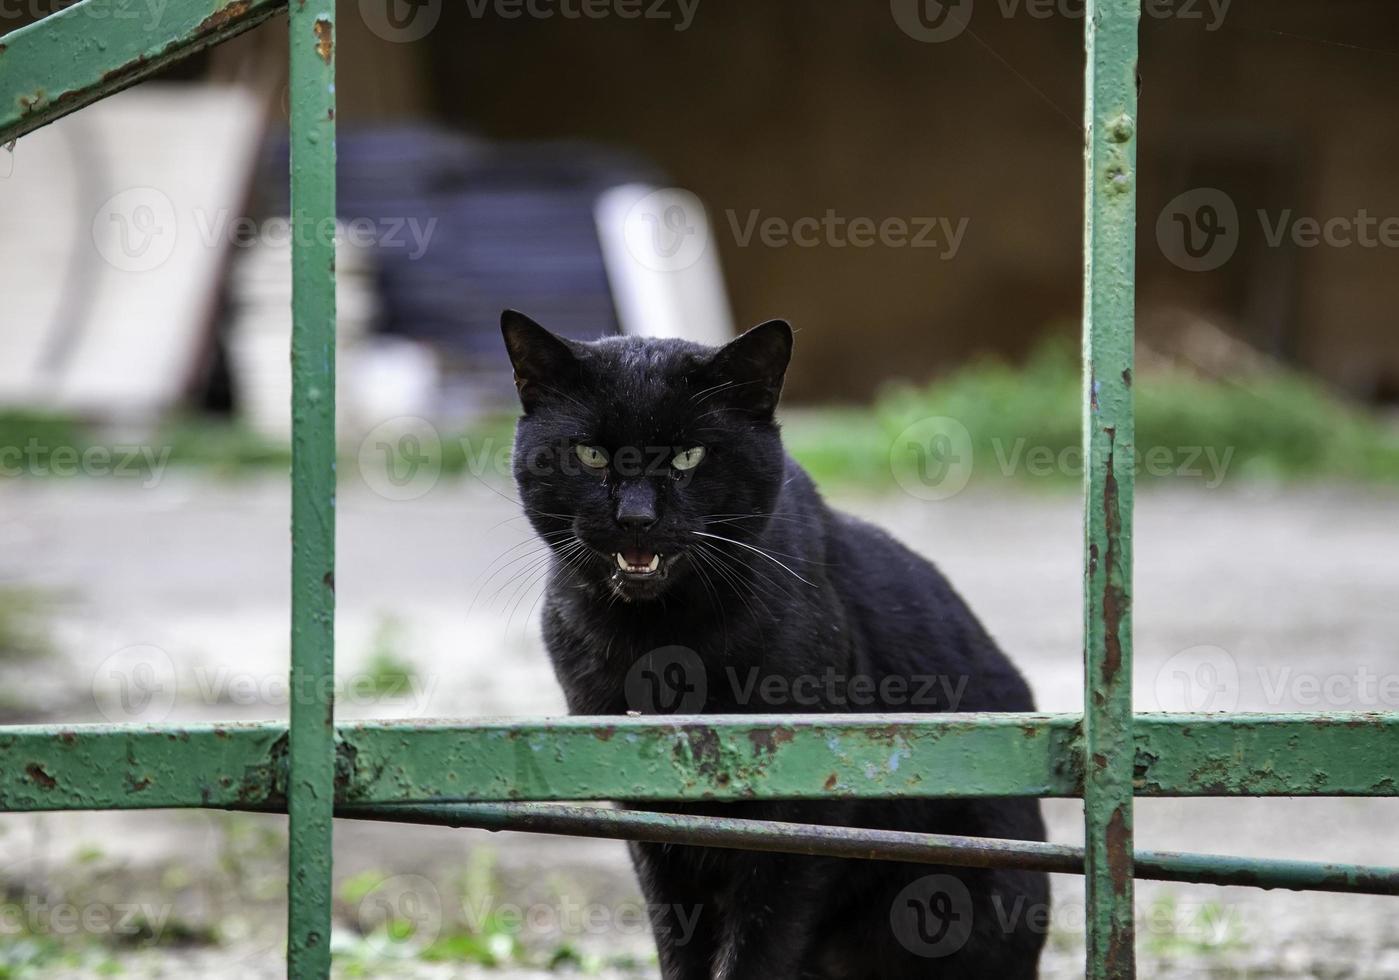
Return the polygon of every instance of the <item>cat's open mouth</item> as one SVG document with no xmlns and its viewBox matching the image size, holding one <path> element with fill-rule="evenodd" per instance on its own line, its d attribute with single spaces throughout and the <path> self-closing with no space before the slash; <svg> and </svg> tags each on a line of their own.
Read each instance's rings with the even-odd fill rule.
<svg viewBox="0 0 1399 980">
<path fill-rule="evenodd" d="M 634 576 L 648 576 L 656 574 L 660 570 L 661 556 L 657 553 L 641 549 L 626 549 L 614 554 L 615 561 L 619 569 L 626 574 Z"/>
</svg>

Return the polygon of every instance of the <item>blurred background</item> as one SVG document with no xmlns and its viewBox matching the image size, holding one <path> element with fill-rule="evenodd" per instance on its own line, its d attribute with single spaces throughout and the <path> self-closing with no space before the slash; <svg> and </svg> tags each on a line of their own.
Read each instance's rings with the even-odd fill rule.
<svg viewBox="0 0 1399 980">
<path fill-rule="evenodd" d="M 337 20 L 340 489 L 339 713 L 350 718 L 562 713 L 536 624 L 545 568 L 515 505 L 508 471 L 514 394 L 496 323 L 507 305 L 575 338 L 621 333 L 718 341 L 778 315 L 799 330 L 782 413 L 787 442 L 834 502 L 882 524 L 941 565 L 1029 677 L 1044 710 L 1080 710 L 1079 332 L 1082 228 L 1082 3 L 1066 0 L 806 4 L 720 0 L 341 0 Z M 1396 179 L 1399 12 L 1389 0 L 1147 0 L 1142 26 L 1138 228 L 1137 710 L 1399 710 L 1399 183 Z M 286 24 L 280 18 L 0 149 L 0 723 L 285 718 L 287 707 L 290 241 L 287 196 Z M 0 818 L 0 899 L 1 977 L 281 973 L 285 821 L 245 814 L 35 814 Z M 654 976 L 654 961 L 621 845 L 350 824 L 337 826 L 337 970 L 347 976 Z M 1399 977 L 1395 900 L 1173 886 L 1141 887 L 1139 941 L 1145 976 Z M 1392 800 L 1142 800 L 1139 847 L 1393 864 Z M 1082 975 L 1082 884 L 1059 877 L 1045 976 Z M 1081 840 L 1079 803 L 1048 802 L 1054 839 Z M 19 28 L 61 6 L 36 0 L 0 8 L 0 30 Z M 64 908 L 105 911 L 107 926 L 64 926 Z"/>
</svg>

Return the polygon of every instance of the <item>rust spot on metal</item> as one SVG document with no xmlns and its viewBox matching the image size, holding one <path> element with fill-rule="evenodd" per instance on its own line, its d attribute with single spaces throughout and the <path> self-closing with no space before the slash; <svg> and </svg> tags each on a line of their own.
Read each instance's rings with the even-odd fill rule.
<svg viewBox="0 0 1399 980">
<path fill-rule="evenodd" d="M 317 38 L 316 49 L 318 54 L 324 63 L 330 65 L 333 53 L 333 26 L 329 20 L 319 17 L 314 23 L 313 30 Z"/>
<path fill-rule="evenodd" d="M 1105 831 L 1105 839 L 1108 862 L 1108 868 L 1114 890 L 1119 896 L 1127 894 L 1132 880 L 1132 852 L 1130 846 L 1130 834 L 1127 828 L 1123 808 L 1119 806 L 1114 809 Z"/>
<path fill-rule="evenodd" d="M 831 791 L 835 789 L 838 783 L 838 777 L 836 773 L 831 773 L 827 778 L 823 784 L 826 791 Z"/>
<path fill-rule="evenodd" d="M 196 28 L 197 33 L 207 33 L 219 31 L 233 23 L 246 14 L 250 6 L 250 0 L 231 0 L 233 1 L 215 11 L 203 20 Z"/>
<path fill-rule="evenodd" d="M 323 583 L 333 594 L 336 589 L 335 574 L 333 570 L 327 571 L 323 577 Z"/>
<path fill-rule="evenodd" d="M 592 733 L 598 741 L 609 742 L 615 735 L 617 730 L 615 726 L 601 726 L 592 730 Z"/>
<path fill-rule="evenodd" d="M 60 742 L 66 745 L 71 745 L 76 743 L 77 739 L 76 733 L 70 730 L 60 731 L 58 737 Z"/>
<path fill-rule="evenodd" d="M 23 95 L 18 96 L 17 101 L 22 113 L 27 114 L 44 105 L 49 102 L 43 89 L 38 89 L 31 95 Z"/>
<path fill-rule="evenodd" d="M 1104 684 L 1113 684 L 1122 662 L 1121 624 L 1125 609 L 1125 594 L 1121 585 L 1114 581 L 1118 540 L 1121 533 L 1121 518 L 1117 484 L 1114 468 L 1115 446 L 1115 428 L 1106 428 L 1109 443 L 1105 471 L 1103 497 L 1106 543 L 1102 605 L 1104 617 L 1104 636 L 1105 654 L 1100 678 Z"/>
<path fill-rule="evenodd" d="M 26 775 L 34 782 L 46 790 L 54 790 L 57 786 L 57 782 L 52 776 L 48 774 L 40 764 L 36 763 L 31 763 L 25 769 Z"/>
<path fill-rule="evenodd" d="M 1125 385 L 1129 388 L 1132 386 L 1132 372 L 1130 368 L 1125 368 L 1122 373 L 1122 378 Z"/>
<path fill-rule="evenodd" d="M 139 779 L 132 779 L 128 777 L 128 786 L 131 792 L 140 792 L 151 786 L 152 780 L 148 777 L 143 777 Z"/>
<path fill-rule="evenodd" d="M 147 56 L 143 54 L 128 62 L 115 68 L 108 70 L 102 74 L 101 79 L 104 84 L 119 82 L 131 74 L 139 72 L 148 62 Z"/>
<path fill-rule="evenodd" d="M 775 728 L 771 730 L 758 729 L 749 732 L 749 739 L 753 746 L 755 754 L 766 754 L 770 755 L 776 752 L 778 745 L 789 742 L 793 739 L 795 733 L 789 728 Z"/>
</svg>

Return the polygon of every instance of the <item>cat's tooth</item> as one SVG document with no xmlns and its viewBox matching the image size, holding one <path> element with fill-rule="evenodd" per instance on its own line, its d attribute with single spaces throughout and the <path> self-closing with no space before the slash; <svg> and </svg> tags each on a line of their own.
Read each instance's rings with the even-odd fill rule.
<svg viewBox="0 0 1399 980">
<path fill-rule="evenodd" d="M 628 570 L 629 566 L 621 553 L 616 553 L 615 557 L 618 567 L 624 571 Z"/>
<path fill-rule="evenodd" d="M 658 569 L 660 557 L 658 553 L 653 555 L 647 567 L 647 572 L 653 572 Z"/>
</svg>

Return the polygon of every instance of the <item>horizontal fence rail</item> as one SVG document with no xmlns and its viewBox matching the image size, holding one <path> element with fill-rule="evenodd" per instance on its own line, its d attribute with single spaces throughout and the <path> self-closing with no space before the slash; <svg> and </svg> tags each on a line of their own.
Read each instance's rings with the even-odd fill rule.
<svg viewBox="0 0 1399 980">
<path fill-rule="evenodd" d="M 336 797 L 341 804 L 627 799 L 636 801 L 1001 796 L 1082 796 L 1081 716 L 1067 714 L 915 715 L 701 716 L 670 720 L 630 717 L 561 718 L 474 722 L 367 722 L 337 726 Z M 254 806 L 282 799 L 286 788 L 287 727 L 280 723 L 152 728 L 137 726 L 20 726 L 0 729 L 0 811 Z M 1154 797 L 1269 796 L 1399 796 L 1393 764 L 1399 713 L 1138 715 L 1134 725 L 1134 794 Z"/>
</svg>

